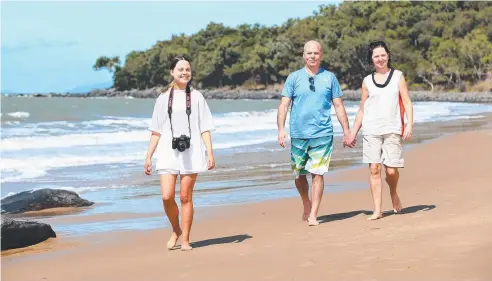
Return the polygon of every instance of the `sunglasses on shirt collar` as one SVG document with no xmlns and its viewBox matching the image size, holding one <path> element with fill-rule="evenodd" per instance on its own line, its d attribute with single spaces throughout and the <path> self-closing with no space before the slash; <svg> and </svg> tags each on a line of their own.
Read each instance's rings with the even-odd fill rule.
<svg viewBox="0 0 492 281">
<path fill-rule="evenodd" d="M 311 91 L 315 92 L 314 79 L 314 77 L 309 77 L 309 79 L 310 87 L 309 87 Z"/>
</svg>

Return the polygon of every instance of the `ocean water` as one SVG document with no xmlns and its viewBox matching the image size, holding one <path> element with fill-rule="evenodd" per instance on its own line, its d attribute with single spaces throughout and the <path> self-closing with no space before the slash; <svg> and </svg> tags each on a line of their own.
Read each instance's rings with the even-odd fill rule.
<svg viewBox="0 0 492 281">
<path fill-rule="evenodd" d="M 116 99 L 40 98 L 3 98 L 2 103 L 1 136 L 2 174 L 1 181 L 4 185 L 22 182 L 39 182 L 62 179 L 71 168 L 78 167 L 85 169 L 95 166 L 105 165 L 110 168 L 118 166 L 131 167 L 140 166 L 144 159 L 149 138 L 148 126 L 150 121 L 154 100 Z M 213 114 L 216 130 L 213 135 L 215 153 L 231 153 L 254 146 L 261 151 L 263 144 L 276 142 L 276 111 L 277 101 L 233 101 L 213 100 L 209 102 Z M 492 111 L 492 106 L 476 104 L 444 103 L 427 102 L 415 104 L 415 122 L 440 121 L 476 117 L 476 113 Z M 358 103 L 345 102 L 351 124 L 358 109 Z M 334 121 L 335 133 L 340 134 L 341 130 L 333 111 L 332 116 Z M 99 175 L 93 174 L 95 181 Z"/>
<path fill-rule="evenodd" d="M 149 124 L 155 99 L 65 98 L 31 98 L 3 97 L 1 107 L 1 196 L 4 197 L 24 190 L 44 188 L 62 188 L 76 191 L 83 197 L 101 204 L 86 213 L 96 213 L 144 210 L 149 212 L 162 211 L 157 176 L 146 177 L 141 174 L 150 134 L 147 128 Z M 205 181 L 197 183 L 195 205 L 202 206 L 236 203 L 296 195 L 295 189 L 281 187 L 282 180 L 271 179 L 267 173 L 288 173 L 288 158 L 274 162 L 268 157 L 250 157 L 255 153 L 260 156 L 280 150 L 276 142 L 277 135 L 276 116 L 277 100 L 208 100 L 217 130 L 213 134 L 213 143 L 217 159 L 241 159 L 241 161 L 231 160 L 217 163 L 217 170 Z M 415 102 L 414 107 L 416 125 L 430 122 L 477 118 L 481 113 L 492 112 L 492 106 L 480 104 L 424 102 Z M 360 103 L 345 101 L 350 123 L 352 124 Z M 236 170 L 262 171 L 265 175 L 243 173 L 240 177 L 232 178 L 227 176 Z M 333 110 L 332 115 L 335 133 L 340 136 L 341 128 Z"/>
</svg>

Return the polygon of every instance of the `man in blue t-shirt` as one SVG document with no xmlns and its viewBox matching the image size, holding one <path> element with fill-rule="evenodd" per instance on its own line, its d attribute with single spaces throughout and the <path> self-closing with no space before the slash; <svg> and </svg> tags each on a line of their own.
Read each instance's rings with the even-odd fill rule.
<svg viewBox="0 0 492 281">
<path fill-rule="evenodd" d="M 285 128 L 285 122 L 288 110 L 292 102 L 290 117 L 291 154 L 291 166 L 296 178 L 295 183 L 304 205 L 303 220 L 307 221 L 309 225 L 318 225 L 317 216 L 324 188 L 324 180 L 323 176 L 328 170 L 333 147 L 333 127 L 331 117 L 331 109 L 333 104 L 338 119 L 343 129 L 344 136 L 342 141 L 344 146 L 353 147 L 355 142 L 349 144 L 350 134 L 349 125 L 344 105 L 341 98 L 342 92 L 339 84 L 334 74 L 320 67 L 322 56 L 322 47 L 317 41 L 310 41 L 305 44 L 303 55 L 305 66 L 289 75 L 283 89 L 277 117 L 278 133 L 278 143 L 285 148 L 286 133 Z M 306 176 L 308 172 L 312 174 L 312 184 L 311 201 L 309 197 L 309 186 Z"/>
</svg>

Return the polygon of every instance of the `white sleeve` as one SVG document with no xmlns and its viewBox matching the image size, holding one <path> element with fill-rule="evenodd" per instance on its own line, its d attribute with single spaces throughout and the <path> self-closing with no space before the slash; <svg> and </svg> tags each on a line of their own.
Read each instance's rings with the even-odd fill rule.
<svg viewBox="0 0 492 281">
<path fill-rule="evenodd" d="M 204 97 L 200 94 L 199 103 L 198 101 L 199 115 L 199 123 L 200 133 L 207 131 L 213 132 L 215 129 L 213 122 L 212 115 L 207 103 Z"/>
<path fill-rule="evenodd" d="M 151 121 L 150 125 L 148 129 L 155 132 L 162 134 L 163 132 L 163 128 L 165 120 L 166 122 L 166 117 L 163 111 L 163 100 L 162 96 L 159 96 L 155 103 Z"/>
</svg>

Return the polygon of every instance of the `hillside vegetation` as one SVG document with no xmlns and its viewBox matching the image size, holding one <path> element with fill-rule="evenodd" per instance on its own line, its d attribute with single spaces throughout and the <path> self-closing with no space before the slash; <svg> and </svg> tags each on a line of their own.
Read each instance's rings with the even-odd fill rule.
<svg viewBox="0 0 492 281">
<path fill-rule="evenodd" d="M 393 65 L 404 72 L 411 89 L 449 91 L 468 91 L 474 86 L 476 91 L 489 91 L 492 61 L 492 2 L 345 2 L 337 6 L 321 6 L 309 17 L 301 19 L 290 19 L 281 25 L 270 27 L 246 24 L 235 27 L 227 27 L 219 23 L 212 23 L 192 36 L 175 35 L 169 40 L 159 41 L 147 51 L 132 51 L 126 57 L 124 65 L 120 65 L 120 57 L 99 57 L 93 69 L 107 69 L 113 73 L 115 90 L 144 89 L 165 85 L 170 82 L 169 65 L 172 58 L 177 55 L 186 55 L 191 58 L 193 69 L 193 82 L 198 88 L 211 89 L 226 87 L 240 87 L 248 89 L 257 89 L 283 83 L 290 72 L 302 67 L 302 47 L 306 41 L 314 39 L 322 43 L 324 50 L 323 66 L 336 74 L 343 87 L 349 89 L 360 89 L 362 78 L 372 70 L 366 61 L 367 44 L 374 40 L 386 40 L 393 55 Z"/>
</svg>

